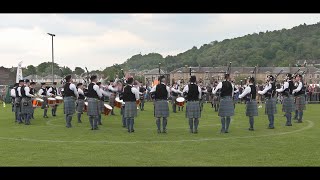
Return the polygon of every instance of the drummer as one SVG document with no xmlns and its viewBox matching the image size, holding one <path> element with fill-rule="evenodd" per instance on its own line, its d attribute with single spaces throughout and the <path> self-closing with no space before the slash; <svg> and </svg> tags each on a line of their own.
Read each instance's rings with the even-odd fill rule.
<svg viewBox="0 0 320 180">
<path fill-rule="evenodd" d="M 98 87 L 99 85 L 100 91 L 102 94 L 102 96 L 99 101 L 99 107 L 101 112 L 98 116 L 98 125 L 102 125 L 102 117 L 101 115 L 104 110 L 104 101 L 105 97 L 109 97 L 111 96 L 111 92 L 107 92 L 103 90 L 103 86 L 102 86 L 101 82 L 97 82 Z"/>
<path fill-rule="evenodd" d="M 43 116 L 44 118 L 48 118 L 47 113 L 48 108 L 47 95 L 46 83 L 42 82 L 44 83 L 41 83 L 41 87 L 39 91 L 38 92 L 38 96 L 39 96 L 43 99 L 43 103 L 41 109 L 44 109 L 44 113 Z"/>
<path fill-rule="evenodd" d="M 77 85 L 77 89 L 79 96 L 76 102 L 76 111 L 77 113 L 78 123 L 82 123 L 81 118 L 81 116 L 83 113 L 85 98 L 85 96 L 83 90 L 83 85 L 82 83 L 78 83 Z"/>
<path fill-rule="evenodd" d="M 37 84 L 35 82 L 31 82 L 30 85 L 30 93 L 29 91 L 30 94 L 35 96 L 36 94 L 35 85 Z M 33 107 L 31 115 L 31 117 L 29 118 L 34 119 L 34 109 L 37 107 Z"/>
<path fill-rule="evenodd" d="M 77 99 L 79 96 L 78 92 L 75 85 L 73 84 L 71 75 L 67 75 L 65 78 L 66 82 L 64 86 L 64 111 L 66 123 L 66 127 L 69 128 L 73 127 L 72 126 L 71 123 L 73 114 L 75 113 L 75 98 Z"/>
<path fill-rule="evenodd" d="M 111 112 L 111 115 L 115 115 L 114 112 L 114 104 L 116 96 L 116 92 L 119 90 L 114 86 L 116 85 L 114 81 L 115 80 L 110 80 L 110 85 L 108 86 L 108 90 L 111 94 L 109 100 L 109 105 L 113 108 Z"/>
<path fill-rule="evenodd" d="M 173 113 L 176 113 L 176 100 L 179 94 L 184 94 L 178 89 L 180 89 L 178 84 L 176 83 L 178 82 L 174 82 L 174 83 L 171 89 L 172 101 L 171 100 L 172 105 Z M 180 106 L 179 107 L 180 109 Z"/>
<path fill-rule="evenodd" d="M 61 96 L 61 94 L 59 94 L 56 87 L 57 83 L 58 82 L 53 82 L 53 86 L 49 88 L 47 92 L 47 96 L 54 98 L 57 96 Z M 58 104 L 54 104 L 56 105 L 52 107 L 52 116 L 56 116 L 56 113 Z"/>
<path fill-rule="evenodd" d="M 142 82 L 140 82 L 139 93 L 140 91 L 139 95 L 140 93 L 140 101 L 141 101 L 139 105 L 140 106 L 140 110 L 143 111 L 144 111 L 144 105 L 145 99 L 146 89 L 143 85 Z"/>
</svg>

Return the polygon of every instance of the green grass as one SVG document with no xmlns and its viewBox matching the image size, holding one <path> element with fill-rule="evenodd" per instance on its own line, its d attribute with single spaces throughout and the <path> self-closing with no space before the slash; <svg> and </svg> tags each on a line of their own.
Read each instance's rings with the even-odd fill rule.
<svg viewBox="0 0 320 180">
<path fill-rule="evenodd" d="M 200 120 L 199 134 L 190 134 L 188 130 L 188 123 L 184 112 L 171 113 L 168 122 L 168 134 L 157 134 L 155 121 L 153 117 L 153 103 L 146 103 L 145 111 L 139 111 L 138 116 L 135 120 L 135 133 L 128 134 L 127 130 L 121 127 L 121 118 L 119 108 L 115 110 L 116 116 L 103 116 L 103 124 L 98 131 L 91 131 L 87 115 L 83 115 L 82 124 L 78 124 L 75 115 L 72 122 L 74 128 L 66 129 L 61 107 L 58 109 L 57 116 L 46 119 L 42 119 L 43 110 L 37 109 L 35 113 L 35 119 L 30 126 L 14 123 L 10 104 L 6 108 L 0 107 L 0 166 L 320 166 L 320 154 L 319 109 L 320 105 L 308 105 L 304 115 L 304 123 L 298 124 L 294 122 L 292 127 L 286 127 L 281 108 L 278 104 L 278 113 L 275 117 L 275 130 L 267 129 L 268 121 L 263 109 L 259 109 L 260 116 L 255 118 L 255 132 L 248 131 L 248 119 L 244 114 L 245 105 L 236 105 L 236 115 L 232 118 L 229 134 L 220 134 L 220 120 L 209 104 L 206 104 Z"/>
</svg>

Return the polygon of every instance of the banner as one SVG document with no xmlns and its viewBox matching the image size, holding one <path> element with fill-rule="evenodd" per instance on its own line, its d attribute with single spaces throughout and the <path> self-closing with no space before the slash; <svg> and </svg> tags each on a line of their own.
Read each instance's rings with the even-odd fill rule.
<svg viewBox="0 0 320 180">
<path fill-rule="evenodd" d="M 20 82 L 18 81 L 23 79 L 22 73 L 22 71 L 21 64 L 22 66 L 22 61 L 20 62 L 19 63 L 17 69 L 16 79 L 16 83 L 18 83 Z"/>
</svg>

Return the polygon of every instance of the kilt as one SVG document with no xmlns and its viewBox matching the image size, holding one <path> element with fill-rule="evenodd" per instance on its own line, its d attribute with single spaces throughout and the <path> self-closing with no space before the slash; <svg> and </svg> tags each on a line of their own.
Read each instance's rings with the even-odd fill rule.
<svg viewBox="0 0 320 180">
<path fill-rule="evenodd" d="M 276 99 L 275 98 L 271 98 L 267 99 L 266 97 L 265 101 L 266 99 L 265 104 L 266 102 L 265 109 L 265 114 L 271 115 L 276 114 L 277 114 L 276 101 Z"/>
<path fill-rule="evenodd" d="M 21 109 L 21 102 L 20 98 L 15 98 L 14 105 L 14 112 L 20 113 Z"/>
<path fill-rule="evenodd" d="M 301 111 L 306 110 L 306 106 L 305 103 L 306 105 L 305 99 L 305 95 L 303 94 L 304 95 L 300 95 L 296 97 L 295 106 L 295 110 Z"/>
<path fill-rule="evenodd" d="M 125 102 L 124 114 L 124 118 L 132 118 L 137 116 L 137 106 L 135 100 L 134 102 L 130 102 L 129 101 Z"/>
<path fill-rule="evenodd" d="M 42 106 L 41 109 L 49 108 L 48 107 L 48 103 L 47 99 L 48 101 L 47 97 L 41 98 L 45 101 L 42 102 Z"/>
<path fill-rule="evenodd" d="M 187 101 L 186 110 L 186 118 L 200 118 L 201 116 L 200 106 L 200 102 L 198 101 Z"/>
<path fill-rule="evenodd" d="M 294 112 L 295 110 L 294 100 L 292 96 L 288 96 L 290 97 L 285 97 L 283 98 L 282 107 L 282 111 L 288 113 Z"/>
<path fill-rule="evenodd" d="M 218 96 L 213 96 L 213 104 L 216 105 L 220 103 L 220 97 Z"/>
<path fill-rule="evenodd" d="M 257 101 L 255 100 L 250 100 L 252 101 L 247 101 L 246 104 L 246 116 L 258 116 L 258 114 Z"/>
<path fill-rule="evenodd" d="M 88 102 L 87 113 L 88 116 L 97 116 L 101 114 L 99 103 L 99 100 L 95 98 L 88 98 Z"/>
<path fill-rule="evenodd" d="M 234 107 L 233 98 L 231 96 L 227 96 L 225 97 L 221 97 L 219 110 L 218 115 L 221 117 L 230 116 L 234 116 Z"/>
<path fill-rule="evenodd" d="M 115 93 L 111 93 L 110 97 L 109 98 L 109 104 L 111 107 L 115 107 L 114 106 L 116 95 Z"/>
<path fill-rule="evenodd" d="M 76 111 L 79 113 L 83 113 L 84 106 L 84 102 L 86 102 L 82 99 L 78 99 L 76 102 Z"/>
<path fill-rule="evenodd" d="M 69 97 L 64 97 L 64 114 L 74 114 L 75 112 L 75 98 L 71 96 Z"/>
<path fill-rule="evenodd" d="M 102 114 L 104 111 L 104 101 L 103 100 L 99 100 L 99 109 Z"/>
<path fill-rule="evenodd" d="M 172 105 L 176 104 L 176 102 L 177 96 L 172 96 L 171 104 L 174 104 Z"/>
<path fill-rule="evenodd" d="M 169 110 L 168 101 L 166 100 L 156 100 L 155 103 L 155 110 L 154 117 L 169 117 Z"/>
<path fill-rule="evenodd" d="M 21 103 L 21 114 L 32 114 L 33 111 L 32 102 L 31 98 L 22 98 Z M 27 104 L 25 107 L 24 103 L 28 103 Z"/>
</svg>

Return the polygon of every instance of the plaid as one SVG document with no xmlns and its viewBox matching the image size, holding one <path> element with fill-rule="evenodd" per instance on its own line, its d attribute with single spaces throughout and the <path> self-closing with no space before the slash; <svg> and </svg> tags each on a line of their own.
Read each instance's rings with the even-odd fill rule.
<svg viewBox="0 0 320 180">
<path fill-rule="evenodd" d="M 225 97 L 221 97 L 219 110 L 218 115 L 221 117 L 229 116 L 233 116 L 234 114 L 234 107 L 233 100 L 231 96 L 227 96 Z"/>
<path fill-rule="evenodd" d="M 282 111 L 288 113 L 294 112 L 295 110 L 294 100 L 292 96 L 288 96 L 290 97 L 285 97 L 283 98 L 282 107 Z"/>
<path fill-rule="evenodd" d="M 103 100 L 99 100 L 99 104 L 100 112 L 103 113 L 104 111 L 104 101 Z"/>
<path fill-rule="evenodd" d="M 155 108 L 154 117 L 169 117 L 169 110 L 168 101 L 166 100 L 156 100 L 155 103 Z"/>
<path fill-rule="evenodd" d="M 275 98 L 271 98 L 269 99 L 264 99 L 266 100 L 265 103 L 266 103 L 265 110 L 265 114 L 269 114 L 267 115 L 271 114 L 269 115 L 277 114 L 276 101 L 276 99 Z"/>
<path fill-rule="evenodd" d="M 64 114 L 74 114 L 75 112 L 75 98 L 71 96 L 69 97 L 64 97 Z"/>
<path fill-rule="evenodd" d="M 32 114 L 33 110 L 32 106 L 32 102 L 31 98 L 22 98 L 21 103 L 21 114 Z M 24 103 L 27 103 L 27 106 L 24 105 Z"/>
<path fill-rule="evenodd" d="M 84 106 L 84 102 L 86 102 L 82 99 L 78 99 L 76 102 L 76 111 L 79 113 L 83 113 Z"/>
<path fill-rule="evenodd" d="M 213 104 L 217 105 L 218 104 L 220 103 L 220 97 L 215 95 L 214 96 L 212 99 L 213 99 Z"/>
<path fill-rule="evenodd" d="M 256 100 L 250 100 L 252 101 L 247 101 L 246 104 L 246 116 L 258 116 L 258 111 L 257 104 Z"/>
<path fill-rule="evenodd" d="M 186 118 L 200 118 L 201 116 L 200 106 L 200 102 L 198 101 L 188 101 L 186 107 Z"/>
<path fill-rule="evenodd" d="M 133 102 L 125 102 L 124 114 L 124 118 L 132 118 L 137 116 L 137 106 L 135 101 Z"/>
<path fill-rule="evenodd" d="M 21 102 L 20 98 L 15 98 L 14 105 L 14 112 L 20 113 L 21 109 Z"/>
<path fill-rule="evenodd" d="M 99 105 L 99 100 L 94 98 L 88 98 L 88 102 L 87 113 L 88 116 L 97 116 L 101 114 L 100 108 Z"/>
<path fill-rule="evenodd" d="M 46 97 L 41 98 L 45 101 L 42 102 L 42 106 L 41 109 L 43 109 L 48 108 L 48 104 L 47 97 Z"/>
<path fill-rule="evenodd" d="M 295 110 L 301 111 L 306 110 L 306 106 L 305 103 L 306 105 L 305 99 L 305 95 L 303 94 L 304 95 L 300 95 L 296 97 L 295 108 Z"/>
<path fill-rule="evenodd" d="M 112 93 L 109 98 L 109 105 L 113 108 L 114 108 L 115 100 L 116 96 L 115 93 Z"/>
</svg>

